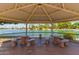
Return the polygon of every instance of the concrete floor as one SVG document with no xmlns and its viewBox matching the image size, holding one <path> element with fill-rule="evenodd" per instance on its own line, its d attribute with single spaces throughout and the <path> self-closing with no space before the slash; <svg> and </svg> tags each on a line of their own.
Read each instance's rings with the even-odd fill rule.
<svg viewBox="0 0 79 59">
<path fill-rule="evenodd" d="M 9 47 L 10 43 L 3 43 L 5 44 L 1 47 L 0 48 L 0 55 L 79 55 L 79 44 L 77 43 L 73 43 L 71 42 L 67 44 L 70 46 L 63 48 L 62 48 L 55 46 L 52 45 L 48 47 L 43 46 L 41 47 L 35 47 L 28 49 L 26 48 L 28 47 L 21 48 L 23 47 L 19 47 L 13 48 L 10 46 Z M 7 46 L 7 47 L 6 48 L 6 46 Z"/>
</svg>

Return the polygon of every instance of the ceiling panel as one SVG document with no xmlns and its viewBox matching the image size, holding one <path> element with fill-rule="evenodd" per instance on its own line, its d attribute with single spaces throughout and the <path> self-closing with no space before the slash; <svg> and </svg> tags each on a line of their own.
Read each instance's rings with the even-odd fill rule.
<svg viewBox="0 0 79 59">
<path fill-rule="evenodd" d="M 19 10 L 29 14 L 31 14 L 33 10 L 35 7 L 35 5 L 32 5 L 32 6 L 21 9 L 19 9 Z"/>
<path fill-rule="evenodd" d="M 73 14 L 62 11 L 57 11 L 59 12 L 56 12 L 50 15 L 51 18 L 58 19 L 65 19 L 70 18 L 76 16 L 74 15 Z"/>
<path fill-rule="evenodd" d="M 9 18 L 21 19 L 24 20 L 28 17 L 28 14 L 24 13 L 20 11 L 16 10 L 16 11 L 9 12 L 5 14 L 2 14 L 2 16 L 5 16 Z"/>
<path fill-rule="evenodd" d="M 60 3 L 48 3 L 51 5 L 59 7 L 62 7 L 62 4 Z"/>
<path fill-rule="evenodd" d="M 48 13 L 49 14 L 59 11 L 61 11 L 54 8 L 51 8 L 48 6 L 43 6 L 43 7 Z"/>
<path fill-rule="evenodd" d="M 46 20 L 50 21 L 48 17 L 46 16 L 31 16 L 33 17 L 29 20 L 34 21 L 41 21 Z"/>
<path fill-rule="evenodd" d="M 10 3 L 0 3 L 0 12 L 2 12 L 6 11 L 10 9 L 13 9 L 15 5 L 16 4 Z"/>
<path fill-rule="evenodd" d="M 79 14 L 79 3 L 65 3 L 64 5 L 66 9 L 70 10 L 74 12 L 78 12 Z"/>
<path fill-rule="evenodd" d="M 23 6 L 33 4 L 31 3 L 17 3 L 18 5 Z"/>
<path fill-rule="evenodd" d="M 38 7 L 34 13 L 33 15 L 36 16 L 41 16 L 45 15 L 45 12 L 43 11 L 41 7 Z"/>
</svg>

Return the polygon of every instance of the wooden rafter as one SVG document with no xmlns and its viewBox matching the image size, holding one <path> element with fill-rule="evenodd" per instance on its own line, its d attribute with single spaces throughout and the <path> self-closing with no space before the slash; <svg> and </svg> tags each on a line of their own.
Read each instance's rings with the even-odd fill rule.
<svg viewBox="0 0 79 59">
<path fill-rule="evenodd" d="M 71 19 L 79 17 L 79 16 L 71 16 L 69 17 L 60 19 L 60 20 L 64 19 L 63 20 L 67 19 Z"/>
<path fill-rule="evenodd" d="M 56 10 L 52 12 L 48 15 L 52 15 L 52 14 L 57 12 L 61 10 Z"/>
<path fill-rule="evenodd" d="M 0 15 L 4 14 L 8 12 L 11 12 L 12 11 L 21 9 L 33 6 L 34 5 L 36 4 L 29 4 L 31 5 L 27 5 L 22 7 L 14 8 L 9 10 L 3 11 L 5 12 L 0 12 Z"/>
<path fill-rule="evenodd" d="M 50 16 L 46 10 L 43 6 L 40 6 L 40 7 L 44 12 L 49 19 L 49 20 L 52 24 L 52 20 Z"/>
<path fill-rule="evenodd" d="M 47 4 L 43 4 L 43 5 L 48 6 L 52 8 L 59 9 L 59 10 L 67 12 L 75 15 L 79 16 L 79 13 L 73 11 L 63 8 L 51 5 Z"/>
<path fill-rule="evenodd" d="M 17 4 L 16 4 L 14 9 L 11 9 L 7 11 L 3 12 L 0 13 L 0 15 L 5 14 L 3 13 L 9 12 L 15 10 L 19 10 L 20 9 L 29 7 L 34 5 L 36 4 L 32 4 L 27 6 L 19 7 L 17 9 Z M 19 20 L 10 18 L 8 17 L 3 17 L 5 18 L 0 17 L 2 19 L 4 20 L 2 21 L 7 20 L 16 22 L 20 22 L 24 23 L 24 21 Z"/>
<path fill-rule="evenodd" d="M 15 3 L 15 7 L 14 8 L 16 9 L 18 5 L 18 3 Z"/>
<path fill-rule="evenodd" d="M 30 15 L 26 21 L 28 24 L 28 20 L 29 22 L 35 12 L 38 6 L 36 4 L 36 7 L 35 7 Z"/>
<path fill-rule="evenodd" d="M 0 17 L 0 21 L 10 21 L 17 22 L 24 23 L 24 21 L 14 19 L 8 18 Z"/>
<path fill-rule="evenodd" d="M 28 14 L 30 13 L 21 9 L 18 10 L 22 12 L 25 14 L 27 13 Z"/>
<path fill-rule="evenodd" d="M 0 15 L 0 18 L 7 19 L 5 20 L 10 19 L 8 20 L 14 19 L 14 21 L 25 21 L 23 20 L 17 19 L 13 17 L 6 16 L 2 15 Z"/>
<path fill-rule="evenodd" d="M 65 19 L 63 20 L 64 19 L 58 20 L 54 20 L 52 21 L 56 23 L 57 22 L 64 22 L 71 21 L 75 21 L 79 20 L 79 17 L 74 17 L 72 18 Z"/>
<path fill-rule="evenodd" d="M 50 21 L 45 21 L 47 20 L 43 21 L 30 21 L 29 23 L 50 23 Z M 29 22 L 25 22 L 27 23 Z"/>
<path fill-rule="evenodd" d="M 61 8 L 65 8 L 64 3 L 59 3 L 61 4 Z"/>
</svg>

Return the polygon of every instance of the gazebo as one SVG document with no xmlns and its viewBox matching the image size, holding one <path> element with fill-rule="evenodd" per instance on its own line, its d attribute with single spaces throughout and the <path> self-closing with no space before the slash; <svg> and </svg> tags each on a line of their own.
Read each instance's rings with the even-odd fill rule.
<svg viewBox="0 0 79 59">
<path fill-rule="evenodd" d="M 79 12 L 78 14 L 79 10 L 79 6 L 78 8 L 79 4 L 73 3 L 1 3 L 0 6 L 0 21 L 3 22 L 10 22 L 21 23 L 25 23 L 26 25 L 26 31 L 27 29 L 27 24 L 32 23 L 50 23 L 51 24 L 60 22 L 75 21 L 79 19 Z"/>
<path fill-rule="evenodd" d="M 0 3 L 0 22 L 5 22 L 24 23 L 26 24 L 26 35 L 27 33 L 27 25 L 30 23 L 34 23 L 32 24 L 39 23 L 50 23 L 50 24 L 62 22 L 73 21 L 79 20 L 79 4 L 75 3 Z M 79 49 L 78 45 L 77 44 L 73 44 L 74 46 L 72 47 L 72 45 L 70 45 L 71 47 L 69 48 L 67 48 L 67 50 L 59 48 L 54 48 L 55 49 L 53 50 L 52 50 L 53 48 L 51 47 L 50 48 L 46 47 L 46 50 L 44 47 L 40 49 L 38 48 L 37 47 L 34 51 L 34 49 L 31 51 L 26 50 L 26 49 L 23 50 L 19 49 L 21 50 L 17 49 L 13 50 L 14 49 L 10 50 L 1 51 L 3 52 L 1 53 L 0 54 L 37 54 L 35 55 L 40 54 L 79 54 L 77 49 Z M 72 44 L 72 43 L 68 43 L 70 44 Z M 26 52 L 28 53 L 25 53 Z"/>
</svg>

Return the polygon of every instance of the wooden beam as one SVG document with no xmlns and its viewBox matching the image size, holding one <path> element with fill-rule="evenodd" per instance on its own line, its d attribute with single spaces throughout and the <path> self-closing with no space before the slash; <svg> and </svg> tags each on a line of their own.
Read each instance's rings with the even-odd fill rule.
<svg viewBox="0 0 79 59">
<path fill-rule="evenodd" d="M 27 13 L 28 14 L 30 13 L 21 9 L 18 10 L 22 12 L 25 14 Z"/>
<path fill-rule="evenodd" d="M 33 23 L 35 24 L 36 23 L 50 23 L 50 21 L 32 21 L 28 22 L 25 23 Z"/>
<path fill-rule="evenodd" d="M 3 22 L 8 21 L 17 22 L 24 23 L 24 21 L 13 19 L 8 18 L 0 17 L 0 21 L 5 21 Z"/>
<path fill-rule="evenodd" d="M 53 20 L 52 23 L 56 23 L 63 22 L 74 21 L 75 21 L 79 20 L 79 17 L 74 17 L 72 18 L 65 19 L 57 20 Z M 43 21 L 42 21 L 36 20 L 38 21 L 31 21 L 28 23 L 51 23 L 51 22 L 47 20 Z"/>
<path fill-rule="evenodd" d="M 65 8 L 64 3 L 59 3 L 61 4 L 61 8 Z"/>
<path fill-rule="evenodd" d="M 35 12 L 37 8 L 37 4 L 36 6 L 33 10 L 31 14 L 26 21 L 28 24 L 28 20 L 29 22 Z"/>
<path fill-rule="evenodd" d="M 27 5 L 22 7 L 14 8 L 9 10 L 3 11 L 5 12 L 0 12 L 0 15 L 4 14 L 8 12 L 11 12 L 12 11 L 21 9 L 30 7 L 34 5 L 37 5 L 35 4 L 29 4 L 31 5 Z"/>
<path fill-rule="evenodd" d="M 34 17 L 43 16 L 47 16 L 45 15 L 33 15 Z M 31 14 L 29 13 L 30 14 L 25 14 L 27 15 Z"/>
<path fill-rule="evenodd" d="M 50 22 L 52 22 L 52 20 L 50 16 L 46 10 L 43 6 L 40 6 L 40 7 L 44 12 L 49 19 Z"/>
<path fill-rule="evenodd" d="M 67 9 L 55 6 L 47 4 L 42 4 L 45 6 L 49 6 L 49 7 L 57 9 L 63 11 L 73 14 L 79 16 L 79 13 L 77 12 L 72 11 Z"/>
<path fill-rule="evenodd" d="M 56 22 L 54 23 L 59 22 L 64 22 L 71 21 L 75 21 L 79 20 L 79 17 L 75 17 L 73 18 L 65 19 L 57 20 L 53 20 L 53 22 Z"/>
<path fill-rule="evenodd" d="M 62 8 L 65 8 L 64 3 L 62 3 Z"/>
<path fill-rule="evenodd" d="M 57 20 L 53 20 L 52 23 L 56 23 L 63 22 L 74 21 L 75 21 L 79 20 L 79 17 L 74 17 L 72 18 L 65 19 Z M 42 21 L 36 20 L 38 21 L 31 21 L 28 23 L 51 23 L 51 22 L 47 20 L 43 21 Z"/>
<path fill-rule="evenodd" d="M 11 19 L 18 20 L 25 21 L 20 19 L 19 19 L 15 17 L 6 16 L 2 15 L 0 15 L 0 18 L 4 18 Z"/>
<path fill-rule="evenodd" d="M 18 3 L 15 3 L 14 9 L 16 9 L 18 7 Z"/>
<path fill-rule="evenodd" d="M 52 14 L 57 12 L 61 10 L 56 10 L 52 12 L 48 15 L 52 15 Z"/>
</svg>

